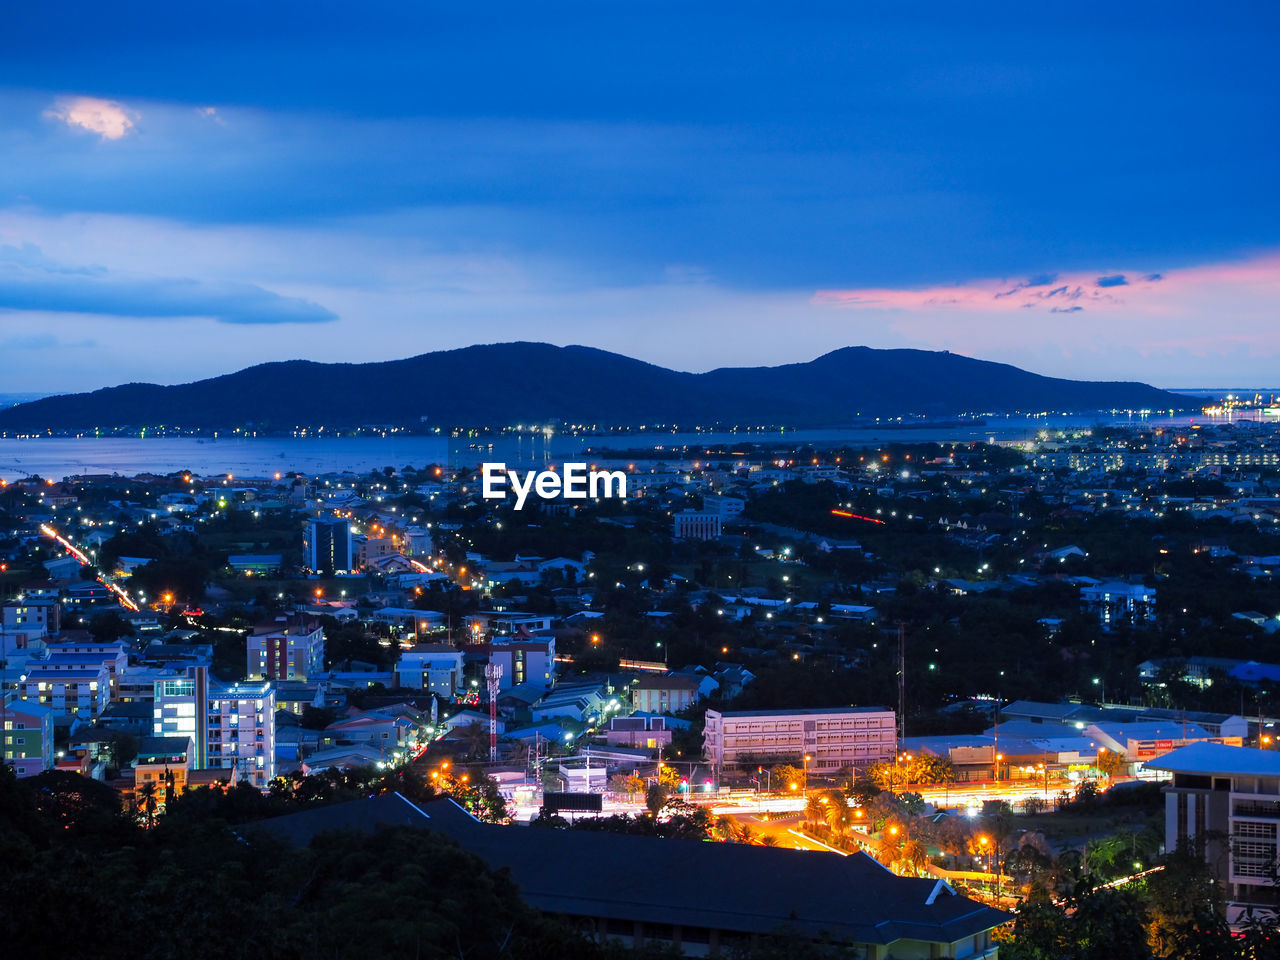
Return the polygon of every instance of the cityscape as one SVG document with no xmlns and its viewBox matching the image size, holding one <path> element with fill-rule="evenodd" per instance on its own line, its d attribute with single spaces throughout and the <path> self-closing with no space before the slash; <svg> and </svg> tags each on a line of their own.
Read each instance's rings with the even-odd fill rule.
<svg viewBox="0 0 1280 960">
<path fill-rule="evenodd" d="M 1280 956 L 1280 359 L 1274 132 L 1276 11 L 1247 4 L 1209 25 L 1195 7 L 1174 4 L 1160 29 L 1123 10 L 1089 30 L 1040 11 L 873 10 L 496 8 L 231 6 L 212 19 L 149 2 L 117 15 L 74 4 L 55 43 L 50 11 L 23 10 L 0 65 L 0 414 L 0 912 L 13 953 L 36 957 L 237 957 L 824 960 L 1264 960 Z M 1148 109 L 1068 144 L 1057 118 L 1143 98 Z M 1178 220 L 1137 185 L 1179 196 Z"/>
</svg>

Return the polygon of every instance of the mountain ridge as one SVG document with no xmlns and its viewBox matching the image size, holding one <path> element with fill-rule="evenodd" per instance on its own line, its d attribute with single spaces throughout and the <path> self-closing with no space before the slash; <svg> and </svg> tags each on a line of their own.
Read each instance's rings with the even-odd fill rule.
<svg viewBox="0 0 1280 960">
<path fill-rule="evenodd" d="M 845 346 L 809 361 L 772 366 L 715 368 L 704 373 L 681 372 L 594 347 L 515 341 L 430 352 L 406 358 L 362 363 L 297 360 L 272 361 L 185 384 L 128 383 L 84 393 L 47 397 L 0 410 L 0 431 L 67 431 L 161 425 L 196 430 L 251 425 L 266 431 L 325 426 L 337 429 L 375 423 L 442 426 L 496 426 L 554 421 L 600 425 L 711 424 L 829 426 L 853 423 L 863 416 L 954 416 L 958 414 L 1049 411 L 1085 413 L 1114 409 L 1191 409 L 1190 399 L 1137 382 L 1069 380 L 1042 376 L 1017 367 L 943 351 Z"/>
</svg>

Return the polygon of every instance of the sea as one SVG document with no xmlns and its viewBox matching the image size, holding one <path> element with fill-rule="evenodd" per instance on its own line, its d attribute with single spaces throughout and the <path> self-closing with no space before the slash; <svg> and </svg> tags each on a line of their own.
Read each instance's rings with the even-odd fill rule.
<svg viewBox="0 0 1280 960">
<path fill-rule="evenodd" d="M 625 450 L 672 462 L 698 458 L 707 446 L 758 445 L 875 448 L 894 443 L 1028 441 L 1043 433 L 1086 429 L 1099 425 L 1183 426 L 1251 419 L 1247 416 L 1150 416 L 1122 413 L 1103 415 L 988 416 L 979 420 L 878 422 L 825 429 L 741 429 L 729 431 L 665 432 L 658 430 L 600 433 L 557 432 L 550 430 L 451 435 L 439 434 L 344 437 L 261 437 L 257 438 L 148 436 L 0 438 L 0 478 L 11 480 L 36 475 L 50 479 L 93 474 L 131 477 L 141 473 L 165 474 L 182 470 L 204 477 L 229 474 L 248 479 L 292 472 L 315 476 L 432 465 L 472 467 L 488 461 L 529 468 L 572 460 L 606 461 L 626 458 Z"/>
</svg>

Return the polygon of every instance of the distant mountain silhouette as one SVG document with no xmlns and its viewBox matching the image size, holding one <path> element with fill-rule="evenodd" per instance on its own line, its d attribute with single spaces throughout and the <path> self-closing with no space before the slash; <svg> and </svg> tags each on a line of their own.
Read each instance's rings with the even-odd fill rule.
<svg viewBox="0 0 1280 960">
<path fill-rule="evenodd" d="M 559 421 L 576 424 L 697 424 L 841 425 L 870 416 L 921 414 L 938 418 L 964 413 L 1025 411 L 1090 412 L 1113 409 L 1184 409 L 1193 406 L 1186 398 L 1139 383 L 1077 381 L 1044 377 L 1010 366 L 943 352 L 845 347 L 808 362 L 771 367 L 722 368 L 701 374 L 679 372 L 589 347 L 514 342 L 435 352 L 400 360 L 358 364 L 293 361 L 261 364 L 230 374 L 182 385 L 128 384 L 87 393 L 43 398 L 0 411 L 0 429 L 8 432 L 158 426 L 210 429 L 252 424 L 261 431 L 289 430 L 296 426 L 341 428 L 367 424 L 502 425 Z"/>
</svg>

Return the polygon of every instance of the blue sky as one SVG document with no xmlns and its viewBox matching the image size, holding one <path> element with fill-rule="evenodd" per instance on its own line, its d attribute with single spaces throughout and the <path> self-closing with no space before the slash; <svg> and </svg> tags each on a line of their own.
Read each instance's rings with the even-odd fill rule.
<svg viewBox="0 0 1280 960">
<path fill-rule="evenodd" d="M 511 338 L 590 344 L 682 369 L 804 360 L 846 344 L 950 349 L 1061 376 L 1141 379 L 1164 385 L 1273 384 L 1280 347 L 1280 181 L 1277 177 L 1280 13 L 1274 4 L 1071 5 L 807 4 L 798 12 L 773 4 L 222 4 L 199 9 L 172 3 L 26 5 L 7 13 L 0 54 L 0 342 L 5 391 L 85 389 L 130 380 L 183 381 L 273 359 L 370 360 Z"/>
</svg>

